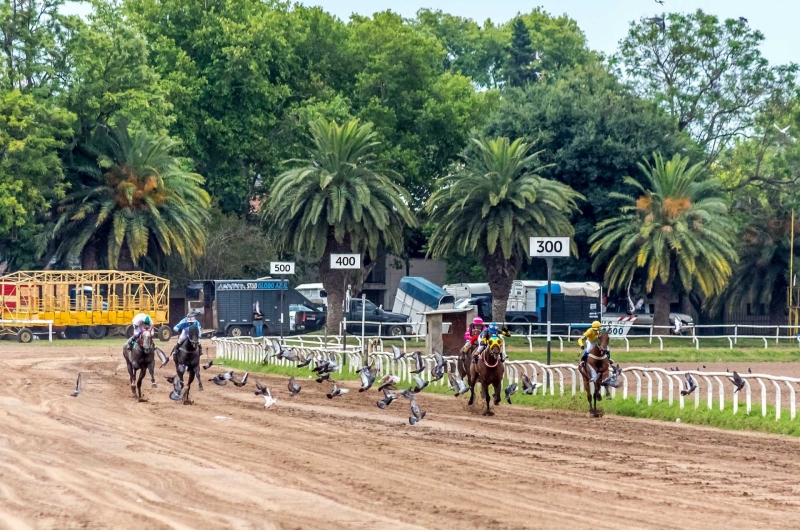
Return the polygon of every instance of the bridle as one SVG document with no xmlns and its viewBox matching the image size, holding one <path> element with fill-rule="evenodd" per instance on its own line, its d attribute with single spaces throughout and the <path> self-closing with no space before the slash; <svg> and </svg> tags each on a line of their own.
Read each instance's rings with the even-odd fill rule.
<svg viewBox="0 0 800 530">
<path fill-rule="evenodd" d="M 488 368 L 493 368 L 497 366 L 500 361 L 501 357 L 500 352 L 495 353 L 491 352 L 491 348 L 485 348 L 481 355 L 481 358 L 484 364 Z M 493 354 L 495 359 L 494 363 L 490 364 L 487 359 L 487 351 Z"/>
</svg>

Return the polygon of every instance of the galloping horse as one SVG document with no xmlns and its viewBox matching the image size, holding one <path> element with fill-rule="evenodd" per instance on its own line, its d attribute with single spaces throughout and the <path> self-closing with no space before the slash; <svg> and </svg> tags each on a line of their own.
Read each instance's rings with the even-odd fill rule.
<svg viewBox="0 0 800 530">
<path fill-rule="evenodd" d="M 473 353 L 478 346 L 477 344 L 472 345 L 468 343 L 460 350 L 457 362 L 457 366 L 459 377 L 462 379 L 466 377 L 468 378 L 470 374 L 470 366 Z"/>
<path fill-rule="evenodd" d="M 176 374 L 179 379 L 183 388 L 184 375 L 188 370 L 189 374 L 189 380 L 183 395 L 183 404 L 189 404 L 193 403 L 189 399 L 190 387 L 197 376 L 199 383 L 199 372 L 201 351 L 199 341 L 199 331 L 195 326 L 189 329 L 187 340 L 173 357 L 176 368 Z M 173 398 L 177 401 L 181 397 Z"/>
<path fill-rule="evenodd" d="M 608 352 L 609 335 L 607 331 L 601 330 L 598 334 L 596 343 L 593 346 L 592 350 L 588 351 L 588 356 L 586 362 L 580 365 L 579 370 L 582 376 L 587 395 L 591 415 L 595 418 L 599 416 L 595 402 L 602 400 L 601 387 L 604 386 L 609 376 L 610 361 L 607 354 Z"/>
<path fill-rule="evenodd" d="M 132 397 L 137 398 L 141 402 L 148 401 L 143 398 L 141 388 L 143 380 L 149 367 L 154 364 L 155 346 L 153 340 L 154 331 L 150 329 L 144 329 L 140 336 L 131 348 L 130 353 L 126 344 L 123 348 L 123 356 L 126 362 L 131 384 Z M 138 381 L 136 379 L 136 371 L 139 371 Z"/>
<path fill-rule="evenodd" d="M 486 403 L 486 409 L 483 415 L 491 415 L 495 414 L 490 410 L 489 385 L 494 387 L 494 395 L 493 395 L 495 406 L 499 405 L 501 398 L 501 387 L 504 375 L 504 365 L 502 361 L 502 353 L 500 344 L 485 345 L 480 354 L 477 363 L 470 364 L 469 378 L 468 382 L 470 389 L 470 394 L 469 405 L 474 404 L 474 387 L 477 381 L 481 383 L 482 393 Z"/>
</svg>

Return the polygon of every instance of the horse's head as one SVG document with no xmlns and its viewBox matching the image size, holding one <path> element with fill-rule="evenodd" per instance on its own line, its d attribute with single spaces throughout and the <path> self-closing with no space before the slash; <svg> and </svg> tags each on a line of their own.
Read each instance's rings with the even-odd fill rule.
<svg viewBox="0 0 800 530">
<path fill-rule="evenodd" d="M 604 352 L 608 351 L 608 346 L 610 339 L 609 333 L 606 329 L 602 329 L 598 332 L 597 345 L 598 349 Z"/>
<path fill-rule="evenodd" d="M 189 329 L 188 335 L 188 339 L 190 343 L 194 346 L 196 346 L 199 341 L 199 335 L 200 337 L 199 331 L 197 327 L 193 327 Z"/>
<path fill-rule="evenodd" d="M 140 338 L 140 344 L 144 351 L 148 351 L 153 348 L 153 336 L 154 332 L 151 328 L 147 328 L 142 331 Z"/>
</svg>

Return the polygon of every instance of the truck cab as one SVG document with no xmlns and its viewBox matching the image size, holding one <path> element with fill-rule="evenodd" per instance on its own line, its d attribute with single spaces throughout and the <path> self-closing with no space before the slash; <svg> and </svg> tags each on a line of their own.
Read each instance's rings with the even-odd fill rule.
<svg viewBox="0 0 800 530">
<path fill-rule="evenodd" d="M 367 323 L 364 326 L 364 334 L 376 335 L 380 332 L 381 336 L 392 335 L 390 336 L 411 335 L 411 326 L 408 325 L 408 316 L 383 310 L 381 307 L 376 306 L 373 302 L 366 300 L 364 306 L 361 299 L 351 299 L 349 309 L 344 316 L 347 318 L 347 332 L 353 334 L 362 334 L 361 325 L 362 315 Z"/>
</svg>

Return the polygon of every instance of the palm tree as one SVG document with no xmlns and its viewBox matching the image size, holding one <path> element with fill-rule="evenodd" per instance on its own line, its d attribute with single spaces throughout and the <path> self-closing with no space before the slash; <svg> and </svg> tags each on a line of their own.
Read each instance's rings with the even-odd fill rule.
<svg viewBox="0 0 800 530">
<path fill-rule="evenodd" d="M 178 143 L 166 136 L 154 135 L 140 129 L 129 135 L 127 124 L 119 123 L 115 127 L 99 126 L 86 144 L 81 162 L 70 168 L 77 182 L 76 188 L 61 201 L 59 208 L 60 216 L 53 232 L 59 244 L 57 254 L 68 259 L 81 259 L 84 269 L 97 269 L 103 253 L 108 267 L 131 271 L 144 257 L 159 262 L 166 256 L 176 252 L 186 266 L 191 268 L 194 260 L 205 251 L 205 230 L 209 217 L 210 197 L 202 188 L 204 180 L 200 175 L 185 170 L 180 160 L 171 153 Z"/>
<path fill-rule="evenodd" d="M 415 225 L 415 220 L 406 202 L 407 193 L 399 184 L 403 178 L 386 168 L 386 161 L 375 155 L 379 143 L 370 123 L 362 124 L 356 119 L 340 125 L 321 118 L 310 123 L 310 146 L 307 159 L 294 161 L 301 164 L 278 176 L 272 187 L 270 199 L 261 213 L 280 251 L 292 252 L 313 260 L 319 260 L 319 274 L 328 296 L 328 313 L 327 324 L 329 332 L 336 333 L 342 318 L 342 306 L 345 295 L 345 283 L 362 284 L 367 271 L 363 270 L 353 278 L 348 271 L 330 269 L 330 255 L 337 253 L 360 253 L 364 264 L 366 256 L 374 260 L 380 251 L 387 249 L 398 251 L 403 249 L 403 228 Z"/>
<path fill-rule="evenodd" d="M 430 254 L 436 257 L 471 254 L 483 264 L 491 290 L 493 320 L 504 322 L 509 293 L 524 258 L 528 256 L 529 238 L 533 236 L 567 236 L 575 233 L 569 221 L 569 214 L 577 209 L 576 200 L 584 198 L 567 185 L 542 178 L 535 172 L 543 168 L 537 165 L 538 152 L 530 153 L 532 146 L 520 139 L 510 142 L 508 138 L 474 139 L 463 155 L 464 163 L 452 174 L 444 178 L 439 189 L 429 199 L 426 207 L 433 230 L 429 242 Z"/>
<path fill-rule="evenodd" d="M 638 270 L 644 274 L 647 291 L 653 293 L 655 301 L 654 326 L 669 326 L 670 301 L 674 280 L 678 278 L 685 291 L 691 291 L 695 282 L 706 297 L 721 293 L 731 275 L 731 265 L 738 260 L 732 242 L 737 228 L 728 213 L 728 206 L 721 194 L 721 183 L 715 178 L 704 178 L 702 163 L 687 168 L 689 159 L 676 155 L 666 163 L 660 154 L 654 154 L 654 166 L 647 162 L 639 165 L 647 182 L 648 188 L 628 176 L 624 182 L 637 190 L 638 197 L 616 194 L 609 195 L 627 202 L 621 209 L 621 215 L 597 224 L 598 231 L 590 237 L 591 253 L 595 256 L 594 271 L 606 263 L 606 280 L 611 290 L 626 287 Z"/>
</svg>

